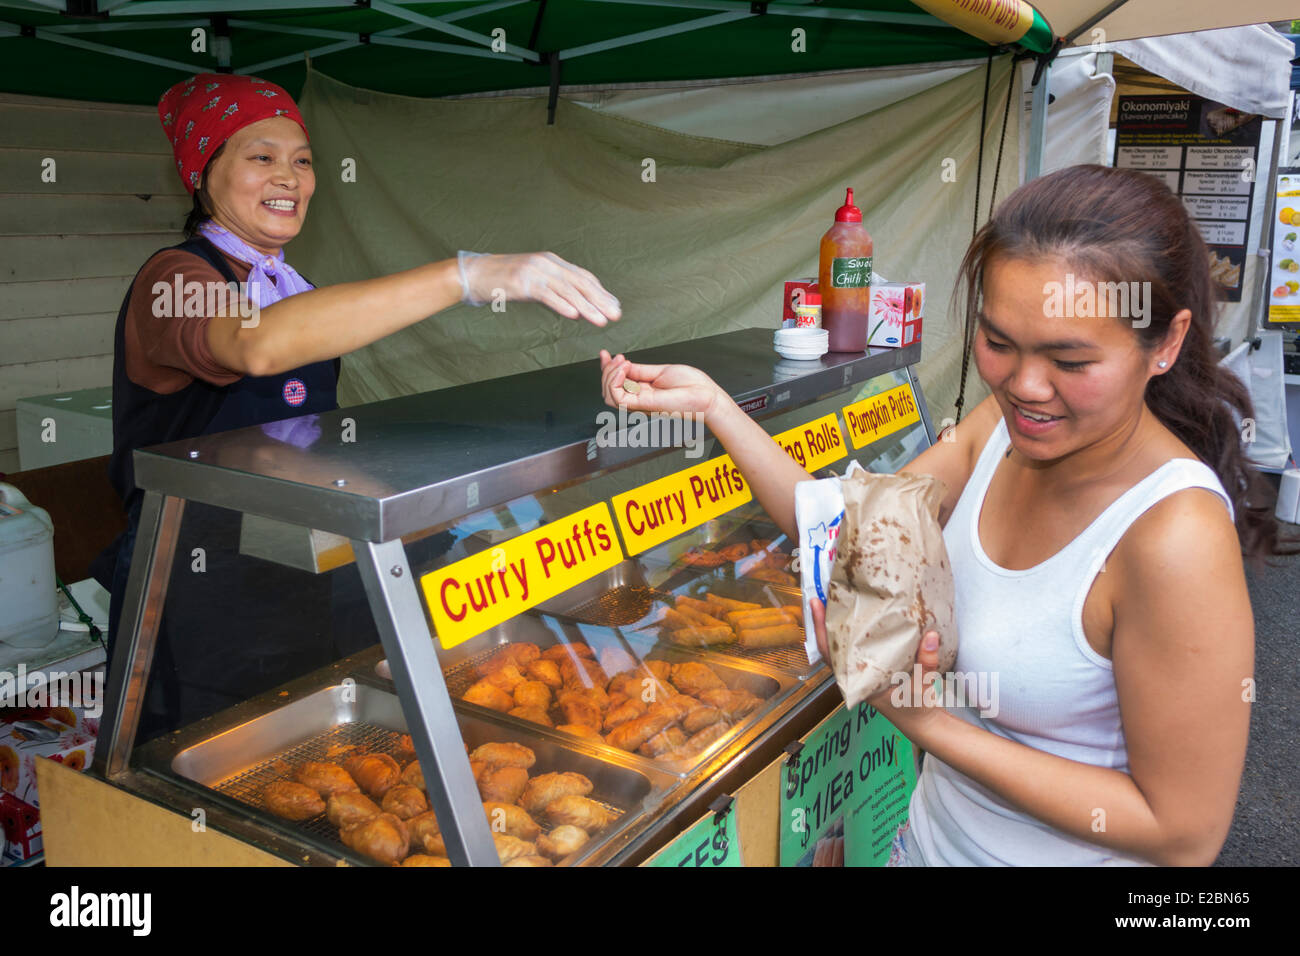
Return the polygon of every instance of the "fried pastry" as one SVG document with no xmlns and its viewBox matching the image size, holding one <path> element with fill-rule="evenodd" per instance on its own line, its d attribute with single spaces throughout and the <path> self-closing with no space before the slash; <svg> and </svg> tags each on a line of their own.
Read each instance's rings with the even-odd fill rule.
<svg viewBox="0 0 1300 956">
<path fill-rule="evenodd" d="M 585 739 L 603 742 L 603 739 L 598 730 L 590 726 L 583 724 L 566 723 L 557 725 L 555 729 L 563 731 Z"/>
<path fill-rule="evenodd" d="M 572 795 L 585 796 L 593 791 L 593 782 L 582 774 L 571 772 L 560 772 L 539 775 L 528 781 L 518 800 L 521 807 L 532 814 L 541 814 L 549 804 L 563 796 Z"/>
<path fill-rule="evenodd" d="M 383 812 L 391 813 L 404 821 L 417 816 L 429 810 L 429 805 L 422 790 L 414 786 L 403 784 L 399 784 L 394 786 L 384 794 L 381 807 Z"/>
<path fill-rule="evenodd" d="M 648 739 L 638 748 L 638 752 L 645 756 L 654 758 L 676 749 L 684 744 L 687 739 L 687 735 L 682 728 L 676 725 L 671 725 L 664 730 Z"/>
<path fill-rule="evenodd" d="M 554 660 L 540 659 L 527 665 L 524 672 L 529 679 L 540 682 L 552 689 L 559 689 L 562 685 L 562 678 L 557 664 Z"/>
<path fill-rule="evenodd" d="M 607 734 L 606 741 L 611 745 L 627 751 L 634 751 L 648 739 L 666 728 L 674 719 L 664 712 L 646 715 L 621 724 Z"/>
<path fill-rule="evenodd" d="M 725 714 L 718 708 L 700 702 L 682 718 L 681 727 L 688 734 L 693 734 L 723 719 Z"/>
<path fill-rule="evenodd" d="M 512 766 L 526 769 L 532 767 L 537 760 L 533 751 L 527 747 L 513 742 L 488 742 L 473 750 L 470 754 L 471 761 L 477 760 L 495 767 Z"/>
<path fill-rule="evenodd" d="M 547 711 L 536 707 L 528 707 L 522 706 L 511 709 L 508 713 L 508 715 L 549 727 L 553 726 L 553 723 L 549 716 Z"/>
<path fill-rule="evenodd" d="M 549 834 L 543 834 L 536 838 L 536 845 L 539 853 L 554 860 L 559 860 L 575 852 L 588 842 L 589 837 L 586 831 L 576 826 L 567 824 L 558 826 L 551 830 Z"/>
<path fill-rule="evenodd" d="M 646 706 L 637 699 L 631 699 L 616 707 L 612 707 L 606 712 L 602 728 L 607 732 L 625 722 L 641 716 L 646 712 Z"/>
<path fill-rule="evenodd" d="M 285 780 L 276 780 L 267 786 L 263 792 L 263 804 L 273 813 L 283 818 L 296 821 L 308 820 L 326 811 L 326 805 L 320 794 L 314 789 L 304 784 Z"/>
<path fill-rule="evenodd" d="M 734 721 L 748 714 L 761 705 L 761 699 L 748 691 L 742 689 L 732 690 L 716 688 L 702 692 L 699 696 L 699 700 L 705 704 L 719 709 L 727 719 Z"/>
<path fill-rule="evenodd" d="M 529 781 L 527 770 L 519 767 L 499 767 L 485 772 L 477 783 L 483 802 L 516 803 Z"/>
<path fill-rule="evenodd" d="M 331 824 L 340 828 L 351 827 L 367 821 L 380 814 L 382 808 L 365 795 L 357 791 L 335 793 L 330 796 L 327 803 L 326 814 Z"/>
<path fill-rule="evenodd" d="M 514 857 L 502 863 L 502 867 L 542 867 L 554 865 L 551 861 L 539 855 L 522 856 Z"/>
<path fill-rule="evenodd" d="M 557 708 L 558 713 L 564 724 L 579 724 L 587 726 L 598 732 L 602 722 L 600 710 L 586 698 L 577 694 L 569 694 L 565 699 L 558 703 Z"/>
<path fill-rule="evenodd" d="M 570 643 L 562 643 L 552 646 L 541 653 L 541 659 L 549 660 L 557 662 L 567 659 L 579 658 L 586 658 L 594 660 L 596 656 L 594 651 L 586 644 L 582 642 L 572 642 Z"/>
<path fill-rule="evenodd" d="M 704 691 L 716 688 L 725 688 L 724 682 L 705 664 L 690 661 L 671 665 L 670 681 L 678 691 L 684 694 L 695 696 Z"/>
<path fill-rule="evenodd" d="M 617 814 L 608 810 L 598 803 L 586 797 L 577 795 L 568 795 L 554 801 L 546 807 L 545 814 L 548 820 L 556 826 L 571 825 L 592 833 L 601 829 L 617 819 Z"/>
<path fill-rule="evenodd" d="M 430 810 L 413 818 L 406 822 L 413 845 L 423 846 L 429 854 L 446 856 L 445 844 L 442 839 L 438 822 L 434 811 Z"/>
<path fill-rule="evenodd" d="M 484 679 L 470 686 L 463 696 L 463 700 L 501 712 L 507 712 L 515 706 L 512 695 L 501 688 L 490 683 Z"/>
<path fill-rule="evenodd" d="M 485 683 L 499 688 L 511 694 L 519 684 L 523 683 L 526 679 L 523 674 L 515 665 L 506 663 L 486 675 L 481 679 L 480 683 Z"/>
<path fill-rule="evenodd" d="M 504 833 L 525 840 L 535 840 L 541 832 L 540 827 L 524 807 L 506 803 L 488 801 L 483 804 L 490 827 L 494 833 Z"/>
<path fill-rule="evenodd" d="M 493 838 L 500 860 L 504 864 L 520 857 L 536 856 L 537 852 L 535 844 L 507 834 L 493 833 Z"/>
<path fill-rule="evenodd" d="M 423 772 L 418 760 L 407 765 L 403 770 L 399 780 L 400 783 L 416 787 L 422 790 L 426 789 Z"/>
<path fill-rule="evenodd" d="M 505 666 L 510 665 L 520 669 L 539 659 L 541 655 L 539 647 L 535 644 L 524 642 L 507 644 L 499 648 L 484 661 L 476 666 L 476 671 L 482 676 L 486 676 Z"/>
<path fill-rule="evenodd" d="M 344 768 L 336 764 L 323 762 L 306 762 L 298 770 L 295 776 L 297 782 L 306 785 L 324 797 L 337 793 L 361 790 L 357 783 Z"/>
<path fill-rule="evenodd" d="M 433 856 L 425 854 L 412 854 L 402 861 L 401 867 L 449 867 L 452 865 L 450 859 L 444 856 Z"/>
<path fill-rule="evenodd" d="M 402 770 L 393 758 L 386 754 L 381 753 L 353 757 L 346 761 L 344 767 L 366 793 L 375 798 L 382 798 L 400 779 Z"/>
<path fill-rule="evenodd" d="M 402 820 L 390 813 L 381 814 L 363 823 L 341 829 L 340 838 L 345 845 L 379 863 L 388 864 L 397 863 L 408 854 L 410 842 L 409 832 Z"/>
<path fill-rule="evenodd" d="M 515 688 L 513 693 L 515 705 L 519 707 L 532 707 L 545 711 L 550 707 L 552 700 L 552 691 L 546 684 L 539 681 L 526 680 L 519 683 Z"/>
</svg>

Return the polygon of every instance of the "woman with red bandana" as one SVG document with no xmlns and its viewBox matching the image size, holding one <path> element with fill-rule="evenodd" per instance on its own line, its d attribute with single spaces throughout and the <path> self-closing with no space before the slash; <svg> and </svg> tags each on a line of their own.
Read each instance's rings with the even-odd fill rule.
<svg viewBox="0 0 1300 956">
<path fill-rule="evenodd" d="M 96 574 L 111 591 L 109 649 L 115 641 L 143 495 L 135 486 L 131 454 L 136 448 L 259 424 L 275 439 L 300 444 L 311 427 L 310 414 L 335 409 L 339 357 L 461 302 L 482 306 L 490 297 L 539 302 L 570 319 L 582 318 L 600 327 L 620 316 L 619 303 L 592 274 L 552 254 L 484 255 L 471 252 L 380 278 L 316 289 L 287 263 L 282 247 L 300 233 L 315 186 L 311 149 L 303 117 L 287 92 L 271 82 L 248 76 L 201 74 L 170 88 L 157 107 L 182 181 L 194 200 L 182 243 L 155 253 L 138 272 L 122 304 L 115 331 L 114 448 L 109 474 L 127 509 L 128 529 L 101 557 Z M 197 634 L 174 640 L 164 627 L 159 637 L 159 669 L 169 675 L 154 711 L 160 728 L 189 720 L 247 696 L 251 686 L 229 662 L 240 655 L 231 644 L 237 631 L 253 631 L 258 643 L 243 656 L 257 658 L 261 684 L 293 676 L 311 663 L 326 664 L 333 658 L 312 635 L 269 638 L 260 621 L 221 615 L 223 662 L 195 651 L 204 641 Z M 270 604 L 279 585 L 268 565 L 251 575 L 232 557 L 223 577 L 218 554 L 238 555 L 238 516 L 190 505 L 177 551 L 189 568 L 190 543 L 203 550 L 207 562 L 202 574 L 173 575 L 168 607 L 186 606 L 187 621 L 236 596 L 255 604 L 259 587 Z M 316 648 L 307 661 L 298 651 L 310 645 Z"/>
</svg>

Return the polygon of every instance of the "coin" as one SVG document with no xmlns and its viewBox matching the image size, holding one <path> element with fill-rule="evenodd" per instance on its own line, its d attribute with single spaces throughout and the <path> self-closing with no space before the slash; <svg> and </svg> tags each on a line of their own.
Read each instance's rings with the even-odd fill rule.
<svg viewBox="0 0 1300 956">
<path fill-rule="evenodd" d="M 623 389 L 630 394 L 638 394 L 641 387 L 639 383 L 629 380 L 625 380 L 622 385 Z"/>
</svg>

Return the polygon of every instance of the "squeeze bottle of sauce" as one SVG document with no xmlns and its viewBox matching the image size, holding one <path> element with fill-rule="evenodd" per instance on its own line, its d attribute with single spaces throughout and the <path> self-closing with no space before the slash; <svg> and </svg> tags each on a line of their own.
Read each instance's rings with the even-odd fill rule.
<svg viewBox="0 0 1300 956">
<path fill-rule="evenodd" d="M 873 247 L 873 240 L 863 226 L 861 210 L 853 204 L 853 190 L 850 186 L 847 191 L 845 204 L 836 211 L 834 224 L 825 234 L 820 241 L 819 288 L 822 300 L 822 325 L 828 332 L 829 352 L 863 352 L 867 346 Z"/>
</svg>

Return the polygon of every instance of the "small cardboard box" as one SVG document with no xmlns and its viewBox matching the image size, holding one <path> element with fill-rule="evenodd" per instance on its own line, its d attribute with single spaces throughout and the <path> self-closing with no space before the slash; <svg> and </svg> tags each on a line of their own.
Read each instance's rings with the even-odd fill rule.
<svg viewBox="0 0 1300 956">
<path fill-rule="evenodd" d="M 42 844 L 39 821 L 39 800 L 36 787 L 36 758 L 44 757 L 82 771 L 91 763 L 99 727 L 98 720 L 85 717 L 82 711 L 72 708 L 44 709 L 45 715 L 25 717 L 23 728 L 14 723 L 0 723 L 0 822 L 7 845 L 2 863 L 22 862 L 41 852 Z"/>
<path fill-rule="evenodd" d="M 884 282 L 872 282 L 870 296 L 870 321 L 868 343 L 869 348 L 901 348 L 921 339 L 925 283 Z"/>
<path fill-rule="evenodd" d="M 781 324 L 783 328 L 795 328 L 795 316 L 794 307 L 801 302 L 804 294 L 809 291 L 817 291 L 818 280 L 816 277 L 785 280 L 784 288 L 782 320 Z"/>
</svg>

